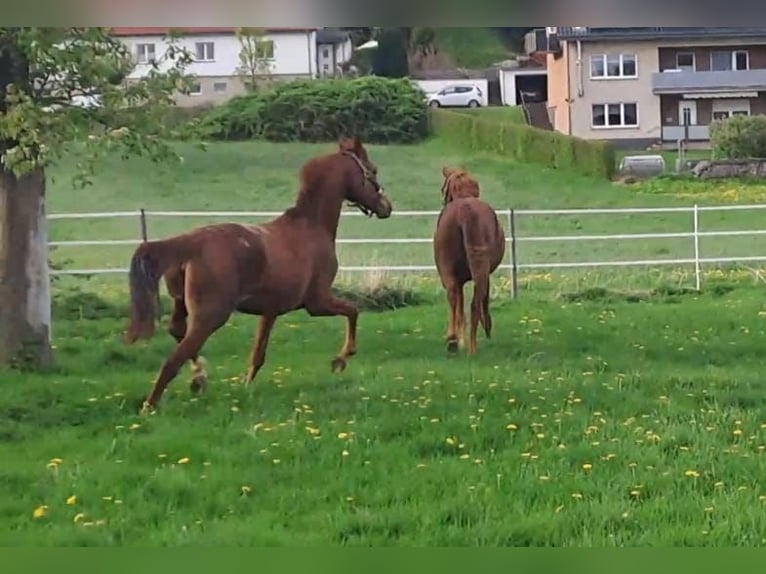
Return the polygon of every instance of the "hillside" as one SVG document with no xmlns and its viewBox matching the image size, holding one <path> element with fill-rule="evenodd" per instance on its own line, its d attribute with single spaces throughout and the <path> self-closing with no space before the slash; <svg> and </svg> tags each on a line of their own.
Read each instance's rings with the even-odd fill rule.
<svg viewBox="0 0 766 574">
<path fill-rule="evenodd" d="M 435 45 L 438 51 L 446 54 L 455 66 L 470 68 L 481 68 L 491 66 L 493 63 L 507 59 L 516 53 L 511 48 L 512 42 L 506 40 L 501 29 L 493 28 L 480 28 L 435 28 Z"/>
</svg>

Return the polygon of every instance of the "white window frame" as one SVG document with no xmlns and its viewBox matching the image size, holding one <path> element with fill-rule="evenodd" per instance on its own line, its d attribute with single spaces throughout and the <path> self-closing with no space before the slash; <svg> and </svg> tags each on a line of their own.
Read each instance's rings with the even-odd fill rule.
<svg viewBox="0 0 766 574">
<path fill-rule="evenodd" d="M 195 61 L 200 62 L 215 62 L 215 42 L 208 40 L 195 42 Z M 200 52 L 202 53 L 202 57 L 200 57 Z"/>
<path fill-rule="evenodd" d="M 140 42 L 135 44 L 136 62 L 139 64 L 150 64 L 156 61 L 156 44 L 153 42 Z"/>
<path fill-rule="evenodd" d="M 688 71 L 696 71 L 696 52 L 691 52 L 680 51 L 676 53 L 675 60 L 675 69 L 683 70 Z M 691 56 L 692 60 L 691 70 L 688 70 L 686 66 L 681 66 L 679 63 L 679 56 Z"/>
<path fill-rule="evenodd" d="M 632 79 L 637 79 L 639 75 L 638 71 L 639 67 L 638 55 L 633 53 L 622 53 L 618 54 L 610 53 L 604 53 L 600 54 L 594 54 L 589 57 L 589 74 L 591 80 L 609 80 Z M 620 73 L 616 76 L 612 76 L 608 75 L 608 68 L 607 63 L 610 56 L 619 56 L 619 67 Z M 624 74 L 625 57 L 633 59 L 635 73 L 631 75 Z M 601 59 L 604 72 L 604 75 L 594 75 L 593 62 L 597 57 Z"/>
<path fill-rule="evenodd" d="M 269 38 L 262 39 L 255 40 L 255 50 L 257 55 L 261 45 L 271 45 L 271 54 L 262 57 L 258 55 L 259 59 L 266 61 L 271 62 L 275 60 L 276 47 L 276 43 L 273 39 Z"/>
<path fill-rule="evenodd" d="M 625 129 L 638 129 L 640 125 L 640 115 L 638 102 L 607 102 L 605 103 L 595 103 L 591 104 L 590 111 L 591 117 L 590 119 L 591 129 L 596 130 Z M 608 107 L 613 105 L 619 105 L 620 109 L 621 123 L 618 125 L 610 125 L 607 123 L 601 126 L 595 125 L 594 120 L 593 108 L 596 106 L 600 106 L 604 108 L 604 112 L 605 122 L 609 121 Z M 625 105 L 634 105 L 636 110 L 636 124 L 625 124 Z"/>
<path fill-rule="evenodd" d="M 750 55 L 749 50 L 739 49 L 718 49 L 710 51 L 710 71 L 739 71 L 750 70 Z M 713 53 L 730 53 L 730 63 L 731 67 L 727 70 L 713 70 Z M 737 54 L 744 54 L 746 58 L 746 68 L 739 70 L 736 68 Z"/>
<path fill-rule="evenodd" d="M 193 81 L 191 84 L 188 95 L 193 96 L 198 96 L 202 95 L 202 86 L 201 82 L 197 81 Z M 199 88 L 198 91 L 193 91 L 193 86 L 197 86 Z"/>
<path fill-rule="evenodd" d="M 217 94 L 222 94 L 227 92 L 228 88 L 228 82 L 224 81 L 217 81 L 213 83 L 213 92 Z M 218 89 L 221 85 L 223 89 Z"/>
</svg>

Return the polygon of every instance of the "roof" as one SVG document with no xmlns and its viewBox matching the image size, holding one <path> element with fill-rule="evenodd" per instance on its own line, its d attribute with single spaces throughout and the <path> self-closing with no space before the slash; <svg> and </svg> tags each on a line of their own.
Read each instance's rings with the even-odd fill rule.
<svg viewBox="0 0 766 574">
<path fill-rule="evenodd" d="M 739 38 L 766 37 L 766 27 L 558 27 L 557 36 L 563 40 L 572 39 L 586 41 L 611 40 L 649 40 L 682 39 Z"/>
<path fill-rule="evenodd" d="M 238 27 L 111 27 L 111 33 L 116 36 L 138 36 L 167 35 L 172 29 L 186 35 L 209 34 L 222 34 L 235 33 Z M 316 30 L 318 28 L 298 28 L 277 27 L 273 28 L 263 28 L 264 31 L 271 33 L 307 32 Z"/>
<path fill-rule="evenodd" d="M 316 40 L 318 44 L 337 44 L 342 43 L 350 39 L 350 33 L 343 31 L 327 29 L 318 29 Z"/>
</svg>

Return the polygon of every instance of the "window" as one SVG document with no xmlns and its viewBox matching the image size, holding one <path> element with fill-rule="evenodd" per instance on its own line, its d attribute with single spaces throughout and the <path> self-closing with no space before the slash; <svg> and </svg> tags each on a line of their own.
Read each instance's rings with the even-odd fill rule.
<svg viewBox="0 0 766 574">
<path fill-rule="evenodd" d="M 189 95 L 200 95 L 202 94 L 202 90 L 201 85 L 199 82 L 194 82 L 190 85 L 189 90 Z"/>
<path fill-rule="evenodd" d="M 324 48 L 323 51 L 323 58 L 327 59 L 328 57 L 329 59 L 329 50 L 328 48 Z"/>
<path fill-rule="evenodd" d="M 592 126 L 595 128 L 638 127 L 637 103 L 615 103 L 613 104 L 596 104 L 592 106 Z"/>
<path fill-rule="evenodd" d="M 213 89 L 214 93 L 225 93 L 227 89 L 227 83 L 225 82 L 215 82 L 213 85 Z"/>
<path fill-rule="evenodd" d="M 214 42 L 198 42 L 195 44 L 196 60 L 199 61 L 214 61 L 215 57 Z"/>
<path fill-rule="evenodd" d="M 749 69 L 749 55 L 748 51 L 742 50 L 736 50 L 732 51 L 715 51 L 711 52 L 711 71 L 717 71 L 745 70 Z"/>
<path fill-rule="evenodd" d="M 156 59 L 156 49 L 154 43 L 137 43 L 136 46 L 136 59 L 139 64 L 145 64 L 154 62 Z"/>
<path fill-rule="evenodd" d="M 600 54 L 591 56 L 590 62 L 592 79 L 619 78 L 637 78 L 637 57 L 633 54 Z"/>
<path fill-rule="evenodd" d="M 712 114 L 713 120 L 724 120 L 734 116 L 744 115 L 749 116 L 751 112 L 751 105 L 749 99 L 722 99 L 712 101 Z"/>
<path fill-rule="evenodd" d="M 274 40 L 258 40 L 255 45 L 255 49 L 256 55 L 259 59 L 274 59 Z"/>
<path fill-rule="evenodd" d="M 676 54 L 676 68 L 680 70 L 689 71 L 696 71 L 696 61 L 695 54 L 690 52 L 680 52 Z"/>
</svg>

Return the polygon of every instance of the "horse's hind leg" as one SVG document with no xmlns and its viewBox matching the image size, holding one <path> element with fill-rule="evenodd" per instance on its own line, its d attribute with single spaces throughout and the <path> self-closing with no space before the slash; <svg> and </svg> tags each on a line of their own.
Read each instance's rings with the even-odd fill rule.
<svg viewBox="0 0 766 574">
<path fill-rule="evenodd" d="M 167 273 L 166 280 L 168 291 L 172 298 L 174 306 L 170 319 L 168 329 L 169 334 L 179 343 L 184 339 L 187 329 L 187 320 L 188 312 L 184 298 L 184 273 L 179 269 Z M 200 354 L 190 358 L 192 373 L 190 388 L 192 392 L 197 393 L 204 391 L 207 387 L 208 381 L 208 375 L 205 367 L 207 362 Z"/>
<path fill-rule="evenodd" d="M 447 350 L 449 354 L 454 354 L 458 351 L 460 335 L 458 305 L 460 301 L 461 287 L 454 281 L 449 283 L 447 290 L 447 295 L 450 311 L 447 335 Z"/>
<path fill-rule="evenodd" d="M 225 323 L 232 311 L 224 309 L 207 309 L 197 312 L 191 308 L 189 324 L 185 335 L 176 348 L 163 364 L 153 386 L 152 391 L 145 401 L 141 411 L 145 412 L 156 406 L 169 383 L 174 379 L 185 362 L 197 357 L 205 342 L 211 335 Z"/>
</svg>

